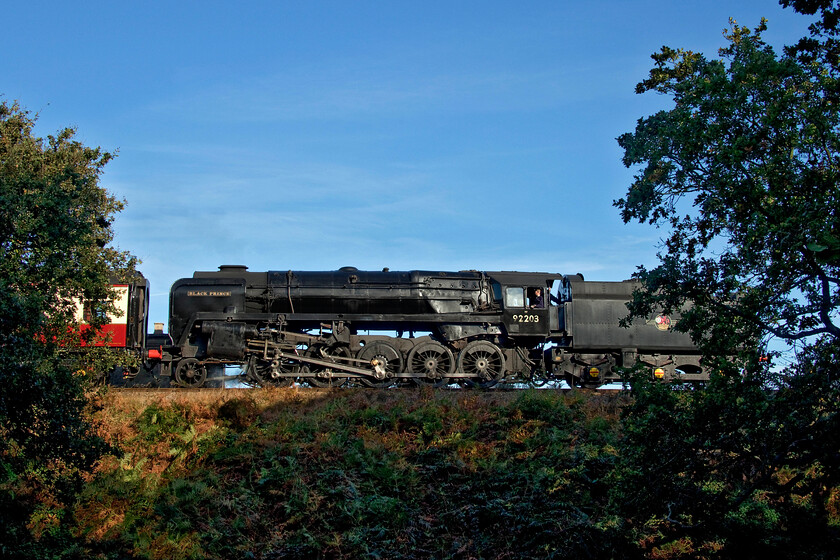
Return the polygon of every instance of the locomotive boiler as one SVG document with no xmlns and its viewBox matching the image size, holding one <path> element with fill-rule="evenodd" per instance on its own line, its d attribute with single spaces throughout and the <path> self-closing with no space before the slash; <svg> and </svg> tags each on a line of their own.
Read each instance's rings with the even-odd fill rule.
<svg viewBox="0 0 840 560">
<path fill-rule="evenodd" d="M 350 266 L 333 271 L 282 271 L 252 272 L 243 266 L 220 266 L 218 271 L 195 272 L 192 277 L 176 281 L 170 292 L 169 342 L 148 351 L 178 386 L 199 387 L 206 382 L 208 370 L 238 364 L 253 384 L 286 386 L 296 381 L 319 387 L 339 386 L 350 383 L 379 387 L 401 384 L 491 386 L 500 382 L 541 384 L 550 380 L 564 380 L 572 386 L 596 386 L 620 379 L 619 368 L 642 363 L 657 377 L 702 380 L 706 377 L 696 349 L 687 335 L 670 330 L 671 318 L 660 315 L 622 329 L 618 321 L 627 314 L 626 305 L 636 284 L 632 282 L 592 282 L 576 276 L 537 272 L 470 271 L 362 271 Z"/>
</svg>

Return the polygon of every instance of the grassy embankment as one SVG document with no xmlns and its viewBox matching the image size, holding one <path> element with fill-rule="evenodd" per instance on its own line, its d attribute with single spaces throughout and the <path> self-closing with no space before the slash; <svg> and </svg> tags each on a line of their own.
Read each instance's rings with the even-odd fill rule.
<svg viewBox="0 0 840 560">
<path fill-rule="evenodd" d="M 87 553 L 101 557 L 194 558 L 486 558 L 563 556 L 608 549 L 607 533 L 597 520 L 610 488 L 606 478 L 614 461 L 620 398 L 601 394 L 564 395 L 554 391 L 501 392 L 443 391 L 291 390 L 192 392 L 188 394 L 108 392 L 96 417 L 103 436 L 125 453 L 102 461 L 75 512 L 76 535 L 85 539 Z"/>
</svg>

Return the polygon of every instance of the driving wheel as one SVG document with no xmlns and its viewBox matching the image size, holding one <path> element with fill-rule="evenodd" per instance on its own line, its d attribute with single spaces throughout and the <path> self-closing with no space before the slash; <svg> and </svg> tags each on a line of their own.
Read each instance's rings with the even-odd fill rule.
<svg viewBox="0 0 840 560">
<path fill-rule="evenodd" d="M 362 348 L 357 355 L 358 359 L 369 363 L 374 371 L 374 376 L 364 377 L 360 381 L 365 385 L 371 387 L 383 388 L 391 385 L 394 381 L 394 376 L 403 370 L 403 361 L 402 356 L 399 350 L 391 344 L 385 341 L 375 341 Z"/>
<path fill-rule="evenodd" d="M 439 387 L 447 385 L 450 380 L 450 374 L 454 373 L 456 364 L 453 353 L 446 346 L 434 341 L 428 341 L 415 345 L 410 351 L 407 358 L 407 372 L 420 375 L 413 378 L 415 382 L 421 385 L 428 385 Z"/>
<path fill-rule="evenodd" d="M 313 386 L 322 388 L 339 387 L 345 384 L 349 380 L 340 370 L 334 371 L 331 367 L 321 364 L 307 363 L 301 368 L 301 372 L 307 373 L 310 375 L 303 376 L 308 383 Z M 340 358 L 348 358 L 352 355 L 347 347 L 341 346 L 329 347 L 323 344 L 318 343 L 310 346 L 306 352 L 306 356 L 325 361 L 337 363 L 346 363 Z"/>
<path fill-rule="evenodd" d="M 458 369 L 472 377 L 469 381 L 477 384 L 482 387 L 491 387 L 500 381 L 503 377 L 505 369 L 505 359 L 501 349 L 494 344 L 486 341 L 472 341 L 458 355 Z"/>
<path fill-rule="evenodd" d="M 287 359 L 277 359 L 272 362 L 256 358 L 252 358 L 249 362 L 248 367 L 248 373 L 253 380 L 262 387 L 290 387 L 294 381 L 294 377 L 282 374 L 288 374 L 295 373 L 299 370 L 299 366 Z"/>
</svg>

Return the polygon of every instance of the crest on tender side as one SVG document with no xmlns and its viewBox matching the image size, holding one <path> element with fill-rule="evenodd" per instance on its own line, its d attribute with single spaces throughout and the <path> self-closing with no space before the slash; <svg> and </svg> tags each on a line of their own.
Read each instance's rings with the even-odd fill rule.
<svg viewBox="0 0 840 560">
<path fill-rule="evenodd" d="M 669 316 L 665 315 L 658 315 L 654 320 L 654 324 L 658 330 L 665 331 L 669 330 L 671 327 L 671 320 Z"/>
</svg>

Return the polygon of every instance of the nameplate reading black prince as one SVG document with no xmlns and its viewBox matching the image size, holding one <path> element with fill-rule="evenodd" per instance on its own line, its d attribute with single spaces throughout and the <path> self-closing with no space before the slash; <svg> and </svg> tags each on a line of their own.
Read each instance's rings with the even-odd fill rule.
<svg viewBox="0 0 840 560">
<path fill-rule="evenodd" d="M 188 291 L 187 294 L 188 297 L 230 297 L 232 292 L 228 291 Z"/>
</svg>

